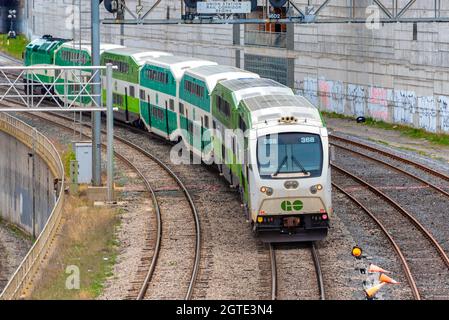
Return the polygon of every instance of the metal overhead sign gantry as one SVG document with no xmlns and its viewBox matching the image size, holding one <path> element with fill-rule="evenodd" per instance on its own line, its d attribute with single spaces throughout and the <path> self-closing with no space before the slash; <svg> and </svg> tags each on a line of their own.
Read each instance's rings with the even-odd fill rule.
<svg viewBox="0 0 449 320">
<path fill-rule="evenodd" d="M 136 1 L 138 2 L 135 13 L 128 7 L 125 0 L 109 0 L 108 2 L 114 9 L 109 11 L 116 17 L 101 20 L 103 24 L 149 25 L 190 24 L 255 24 L 276 23 L 315 24 L 344 23 L 366 23 L 367 19 L 366 15 L 362 16 L 356 14 L 357 10 L 362 8 L 357 7 L 357 0 L 351 0 L 347 8 L 347 16 L 337 18 L 323 17 L 321 14 L 324 9 L 330 7 L 337 0 L 322 0 L 318 6 L 307 6 L 301 8 L 292 1 L 288 0 L 269 0 L 272 7 L 280 7 L 284 6 L 288 8 L 287 17 L 278 19 L 268 17 L 261 19 L 255 19 L 242 17 L 243 13 L 227 13 L 223 14 L 211 13 L 199 13 L 196 8 L 200 9 L 204 7 L 204 2 L 193 0 L 181 0 L 181 18 L 165 19 L 154 19 L 148 18 L 152 11 L 164 1 L 158 0 L 146 12 L 141 0 Z M 443 16 L 441 8 L 441 0 L 410 0 L 402 7 L 399 6 L 399 0 L 395 0 L 389 1 L 390 5 L 385 5 L 385 0 L 373 0 L 374 4 L 379 10 L 383 17 L 379 17 L 377 22 L 382 23 L 417 23 L 440 22 L 449 22 L 449 16 Z M 405 17 L 406 13 L 414 10 L 416 6 L 425 2 L 428 6 L 429 1 L 433 3 L 432 10 L 429 9 L 425 11 L 433 13 L 420 17 Z M 131 18 L 125 20 L 125 13 L 129 14 Z"/>
</svg>

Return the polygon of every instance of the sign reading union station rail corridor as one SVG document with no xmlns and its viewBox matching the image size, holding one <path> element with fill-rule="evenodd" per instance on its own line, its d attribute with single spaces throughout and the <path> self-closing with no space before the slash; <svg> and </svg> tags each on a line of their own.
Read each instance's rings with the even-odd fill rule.
<svg viewBox="0 0 449 320">
<path fill-rule="evenodd" d="M 220 14 L 241 13 L 251 13 L 251 2 L 249 1 L 233 2 L 235 1 L 209 1 L 207 2 L 197 2 L 197 12 L 203 14 Z"/>
</svg>

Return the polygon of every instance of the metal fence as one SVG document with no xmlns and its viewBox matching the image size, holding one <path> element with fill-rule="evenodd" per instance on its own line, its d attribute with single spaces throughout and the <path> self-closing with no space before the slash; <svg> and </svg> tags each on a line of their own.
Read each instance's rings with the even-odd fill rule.
<svg viewBox="0 0 449 320">
<path fill-rule="evenodd" d="M 245 30 L 245 45 L 265 46 L 272 47 L 286 48 L 286 40 L 287 32 L 269 32 L 253 30 Z"/>
<path fill-rule="evenodd" d="M 22 262 L 7 284 L 0 296 L 0 299 L 8 300 L 20 298 L 26 288 L 37 271 L 51 243 L 51 240 L 56 232 L 61 219 L 64 199 L 64 167 L 58 152 L 53 144 L 46 137 L 24 122 L 5 113 L 0 113 L 0 130 L 12 135 L 30 148 L 34 146 L 36 152 L 47 164 L 55 177 L 59 177 L 60 185 L 58 192 L 58 197 L 55 206 L 42 231 Z"/>
<path fill-rule="evenodd" d="M 61 111 L 106 111 L 105 103 L 101 99 L 103 90 L 101 90 L 102 83 L 94 80 L 98 75 L 103 73 L 104 77 L 107 77 L 106 66 L 71 66 L 67 67 L 55 66 L 34 66 L 30 67 L 16 66 L 2 67 L 0 69 L 0 103 L 6 101 L 15 104 L 6 111 L 52 111 L 56 110 Z M 100 89 L 97 91 L 92 89 L 95 87 Z M 6 109 L 0 107 L 0 111 Z M 47 104 L 51 101 L 52 105 Z"/>
</svg>

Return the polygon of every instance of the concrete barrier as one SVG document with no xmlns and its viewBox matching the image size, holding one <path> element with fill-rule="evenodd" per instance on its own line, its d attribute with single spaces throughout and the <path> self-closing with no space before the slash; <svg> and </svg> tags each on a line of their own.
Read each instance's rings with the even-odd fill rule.
<svg viewBox="0 0 449 320">
<path fill-rule="evenodd" d="M 50 245 L 61 219 L 64 197 L 64 167 L 60 157 L 54 145 L 43 135 L 38 132 L 32 127 L 16 118 L 0 112 L 0 131 L 16 138 L 17 142 L 22 144 L 30 150 L 34 150 L 36 158 L 39 157 L 40 161 L 45 164 L 49 173 L 46 177 L 48 187 L 48 182 L 49 176 L 57 177 L 58 181 L 55 185 L 56 189 L 56 195 L 53 209 L 48 217 L 47 221 L 42 221 L 43 226 L 34 244 L 0 295 L 0 299 L 16 299 L 21 297 L 36 272 Z M 36 172 L 36 159 L 34 172 Z M 19 227 L 24 223 L 21 221 Z M 38 182 L 42 184 L 42 180 Z M 52 198 L 49 195 L 48 199 Z"/>
</svg>

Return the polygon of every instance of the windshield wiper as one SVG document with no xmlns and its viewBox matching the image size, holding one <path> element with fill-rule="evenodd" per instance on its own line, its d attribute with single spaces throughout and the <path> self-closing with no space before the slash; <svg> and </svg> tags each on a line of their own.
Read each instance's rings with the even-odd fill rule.
<svg viewBox="0 0 449 320">
<path fill-rule="evenodd" d="M 296 163 L 295 164 L 302 170 L 300 171 L 306 175 L 310 175 L 310 171 L 309 173 L 304 167 L 296 158 L 297 157 L 292 156 L 292 160 Z"/>
<path fill-rule="evenodd" d="M 285 156 L 275 172 L 275 173 L 272 174 L 272 177 L 274 177 L 278 175 L 283 165 L 284 165 L 288 158 L 286 157 L 288 156 Z"/>
</svg>

